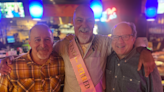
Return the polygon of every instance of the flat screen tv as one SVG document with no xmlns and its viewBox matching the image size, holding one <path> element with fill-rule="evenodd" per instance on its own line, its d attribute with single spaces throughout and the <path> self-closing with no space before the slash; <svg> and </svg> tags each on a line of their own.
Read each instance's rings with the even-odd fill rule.
<svg viewBox="0 0 164 92">
<path fill-rule="evenodd" d="M 15 41 L 15 40 L 14 36 L 7 36 L 7 42 L 10 43 L 14 43 Z"/>
<path fill-rule="evenodd" d="M 158 0 L 158 6 L 157 13 L 160 14 L 164 14 L 164 0 Z"/>
<path fill-rule="evenodd" d="M 25 17 L 24 8 L 22 2 L 1 2 L 0 5 L 0 11 L 1 15 L 0 13 L 1 17 L 2 18 L 10 18 L 21 17 Z"/>
</svg>

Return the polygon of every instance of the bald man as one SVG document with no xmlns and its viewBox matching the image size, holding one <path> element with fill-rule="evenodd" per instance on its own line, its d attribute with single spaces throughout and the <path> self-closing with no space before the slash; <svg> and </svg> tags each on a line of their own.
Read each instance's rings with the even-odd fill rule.
<svg viewBox="0 0 164 92">
<path fill-rule="evenodd" d="M 63 60 L 58 54 L 54 52 L 52 54 L 53 44 L 53 37 L 52 33 L 49 28 L 46 25 L 42 24 L 37 24 L 30 30 L 29 35 L 29 45 L 31 46 L 31 50 L 26 54 L 22 56 L 15 59 L 14 60 L 10 66 L 12 70 L 11 71 L 9 74 L 10 75 L 4 75 L 0 77 L 0 92 L 46 92 L 57 92 L 60 90 L 60 86 L 61 82 L 64 78 L 64 64 Z"/>
<path fill-rule="evenodd" d="M 104 77 L 106 64 L 107 56 L 111 54 L 112 50 L 111 43 L 112 40 L 109 37 L 100 35 L 95 35 L 93 34 L 93 30 L 95 22 L 94 15 L 92 9 L 88 6 L 84 5 L 80 5 L 75 11 L 74 13 L 73 20 L 74 29 L 75 33 L 75 37 L 73 40 L 69 41 L 65 39 L 58 42 L 56 44 L 54 47 L 54 51 L 58 53 L 63 57 L 65 65 L 65 79 L 64 92 L 101 92 L 105 91 L 105 79 Z M 144 62 L 143 64 L 150 67 L 151 69 L 153 64 L 154 66 L 153 56 L 152 58 L 151 53 L 145 50 L 141 53 L 143 57 L 141 57 L 141 60 L 145 61 L 149 61 L 149 63 Z M 145 60 L 148 59 L 148 55 L 150 60 Z M 142 65 L 142 63 L 140 62 L 141 63 L 140 68 Z M 146 72 L 149 73 L 149 72 L 150 71 Z"/>
<path fill-rule="evenodd" d="M 136 38 L 137 33 L 135 25 L 133 23 L 125 22 L 121 22 L 114 27 L 112 31 L 112 47 L 114 51 L 108 58 L 106 69 L 106 92 L 163 92 L 163 86 L 162 88 L 161 78 L 157 69 L 157 67 L 156 66 L 152 73 L 147 77 L 145 77 L 144 67 L 143 65 L 140 71 L 137 71 L 139 61 L 140 53 L 138 53 L 134 47 L 134 45 Z"/>
</svg>

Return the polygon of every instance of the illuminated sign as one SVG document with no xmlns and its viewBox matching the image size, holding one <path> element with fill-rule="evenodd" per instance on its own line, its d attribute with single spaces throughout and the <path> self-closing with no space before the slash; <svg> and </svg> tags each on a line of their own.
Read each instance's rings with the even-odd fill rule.
<svg viewBox="0 0 164 92">
<path fill-rule="evenodd" d="M 158 8 L 157 13 L 159 14 L 163 14 L 164 12 L 164 0 L 158 0 Z"/>
<path fill-rule="evenodd" d="M 105 11 L 102 13 L 102 16 L 100 20 L 103 22 L 108 22 L 113 19 L 117 18 L 116 12 L 116 8 L 115 7 L 111 8 L 113 9 L 109 8 Z"/>
</svg>

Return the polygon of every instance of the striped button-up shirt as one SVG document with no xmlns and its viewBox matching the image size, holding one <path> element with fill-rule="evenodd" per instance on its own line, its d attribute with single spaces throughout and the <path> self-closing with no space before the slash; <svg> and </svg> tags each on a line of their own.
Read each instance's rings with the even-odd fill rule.
<svg viewBox="0 0 164 92">
<path fill-rule="evenodd" d="M 61 82 L 64 78 L 64 64 L 63 59 L 54 52 L 52 53 L 50 57 L 46 63 L 42 65 L 38 65 L 31 60 L 30 53 L 31 51 L 28 52 L 28 53 L 14 60 L 12 65 L 9 66 L 13 69 L 9 75 L 4 75 L 0 77 L 0 92 L 37 92 L 57 92 L 60 90 L 60 86 Z"/>
</svg>

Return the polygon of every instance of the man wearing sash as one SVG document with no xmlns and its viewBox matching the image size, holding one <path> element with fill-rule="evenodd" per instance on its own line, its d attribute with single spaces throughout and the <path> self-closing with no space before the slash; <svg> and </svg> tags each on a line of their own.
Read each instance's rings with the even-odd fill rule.
<svg viewBox="0 0 164 92">
<path fill-rule="evenodd" d="M 56 44 L 54 47 L 54 51 L 58 52 L 63 58 L 65 63 L 65 79 L 64 92 L 104 92 L 105 88 L 105 82 L 104 77 L 106 64 L 107 56 L 111 54 L 112 50 L 111 44 L 111 40 L 109 37 L 100 35 L 93 35 L 93 29 L 95 21 L 94 19 L 94 15 L 92 10 L 89 6 L 81 5 L 75 10 L 73 18 L 73 23 L 75 32 L 75 36 L 73 40 L 69 41 L 65 39 L 58 42 Z M 150 66 L 151 61 L 152 62 L 154 67 L 154 62 L 150 52 L 146 51 L 143 52 L 147 54 L 144 54 L 149 56 L 143 56 L 146 57 L 150 56 L 149 57 L 150 61 L 148 60 L 150 62 L 148 66 Z M 150 72 L 152 71 L 146 71 L 148 72 L 146 73 Z"/>
<path fill-rule="evenodd" d="M 75 11 L 73 17 L 73 23 L 75 32 L 75 36 L 74 39 L 70 41 L 66 39 L 61 40 L 57 42 L 54 46 L 53 51 L 57 52 L 64 59 L 65 67 L 65 77 L 64 88 L 64 92 L 101 92 L 105 91 L 105 70 L 107 58 L 107 56 L 111 54 L 112 50 L 111 43 L 111 38 L 101 35 L 93 35 L 93 30 L 95 22 L 94 15 L 92 10 L 89 6 L 85 5 L 80 5 Z M 139 70 L 142 65 L 147 66 L 145 69 L 146 73 L 146 77 L 153 70 L 155 65 L 154 61 L 150 52 L 146 50 L 142 51 L 141 56 L 139 67 Z M 4 64 L 3 63 L 3 67 L 0 70 L 2 72 L 9 72 L 8 70 L 2 69 L 8 66 Z"/>
</svg>

